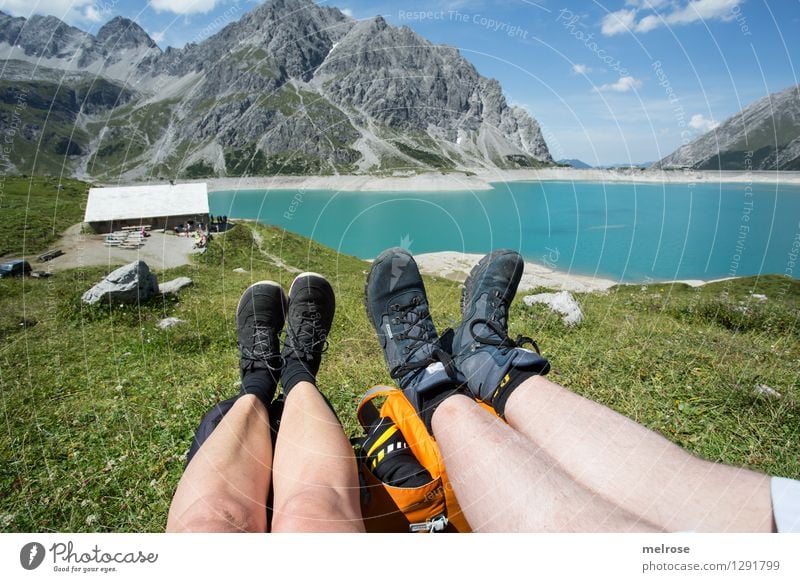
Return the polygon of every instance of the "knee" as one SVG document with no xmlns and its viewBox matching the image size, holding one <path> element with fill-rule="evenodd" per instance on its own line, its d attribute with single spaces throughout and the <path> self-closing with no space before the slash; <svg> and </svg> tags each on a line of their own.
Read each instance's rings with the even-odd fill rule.
<svg viewBox="0 0 800 582">
<path fill-rule="evenodd" d="M 302 490 L 275 507 L 272 523 L 272 531 L 297 532 L 331 532 L 364 531 L 363 523 L 359 505 L 356 497 L 355 503 L 349 498 L 332 489 L 320 488 Z"/>
<path fill-rule="evenodd" d="M 167 532 L 248 532 L 257 533 L 266 531 L 266 515 L 265 510 L 258 512 L 238 501 L 229 498 L 218 496 L 207 496 L 197 500 L 180 515 L 174 515 L 172 510 L 168 518 Z"/>
</svg>

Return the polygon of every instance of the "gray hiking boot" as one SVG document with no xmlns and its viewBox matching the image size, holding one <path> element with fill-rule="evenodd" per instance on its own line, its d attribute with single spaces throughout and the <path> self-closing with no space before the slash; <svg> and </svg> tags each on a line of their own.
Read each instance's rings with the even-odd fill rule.
<svg viewBox="0 0 800 582">
<path fill-rule="evenodd" d="M 467 386 L 474 397 L 492 406 L 499 415 L 503 415 L 506 401 L 511 392 L 520 382 L 514 382 L 522 376 L 517 372 L 523 372 L 525 378 L 535 374 L 544 375 L 550 370 L 549 362 L 539 354 L 538 346 L 531 338 L 521 337 L 514 341 L 508 337 L 508 308 L 514 297 L 522 275 L 524 262 L 519 254 L 511 250 L 498 250 L 484 257 L 472 270 L 465 283 L 461 300 L 462 321 L 454 333 L 452 349 L 453 358 L 456 368 L 466 379 Z M 523 348 L 524 343 L 530 343 L 535 351 Z"/>
<path fill-rule="evenodd" d="M 412 256 L 403 248 L 393 248 L 383 252 L 373 263 L 367 278 L 365 293 L 365 303 L 368 316 L 373 325 L 382 348 L 391 377 L 395 379 L 419 415 L 430 429 L 430 422 L 435 406 L 444 399 L 444 393 L 450 394 L 458 388 L 453 379 L 455 375 L 450 355 L 441 347 L 438 334 L 431 319 L 424 285 L 417 266 Z"/>
</svg>

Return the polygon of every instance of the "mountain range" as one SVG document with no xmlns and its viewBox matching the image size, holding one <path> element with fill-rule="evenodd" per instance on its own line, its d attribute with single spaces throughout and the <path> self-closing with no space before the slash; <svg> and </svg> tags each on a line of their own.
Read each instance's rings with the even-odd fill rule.
<svg viewBox="0 0 800 582">
<path fill-rule="evenodd" d="M 593 167 L 579 159 L 570 159 L 566 158 L 564 159 L 560 159 L 556 162 L 561 165 L 566 165 L 576 169 L 589 169 Z"/>
<path fill-rule="evenodd" d="M 93 36 L 50 16 L 12 17 L 0 11 L 0 130 L 13 131 L 13 146 L 3 160 L 8 170 L 20 173 L 62 173 L 81 178 L 136 180 L 158 177 L 172 178 L 285 174 L 320 174 L 537 167 L 554 163 L 536 121 L 524 108 L 508 105 L 498 81 L 483 77 L 455 48 L 433 44 L 406 27 L 392 27 L 381 16 L 356 21 L 335 8 L 316 5 L 312 0 L 270 0 L 204 40 L 163 51 L 137 23 L 122 17 L 113 18 Z"/>
<path fill-rule="evenodd" d="M 800 170 L 800 84 L 759 99 L 723 122 L 716 128 L 698 137 L 661 160 L 657 165 L 663 168 L 674 168 L 678 167 L 705 170 Z"/>
</svg>

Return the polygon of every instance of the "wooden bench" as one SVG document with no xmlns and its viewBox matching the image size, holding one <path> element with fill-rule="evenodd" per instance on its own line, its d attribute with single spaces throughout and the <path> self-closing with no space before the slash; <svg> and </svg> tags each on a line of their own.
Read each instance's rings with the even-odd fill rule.
<svg viewBox="0 0 800 582">
<path fill-rule="evenodd" d="M 60 256 L 64 254 L 63 250 L 57 249 L 53 249 L 45 252 L 38 256 L 38 262 L 46 262 Z"/>
</svg>

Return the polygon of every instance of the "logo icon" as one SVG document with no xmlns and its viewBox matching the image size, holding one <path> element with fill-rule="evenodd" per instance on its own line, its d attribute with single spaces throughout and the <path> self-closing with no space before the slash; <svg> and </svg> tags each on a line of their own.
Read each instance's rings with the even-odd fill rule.
<svg viewBox="0 0 800 582">
<path fill-rule="evenodd" d="M 404 256 L 395 257 L 392 261 L 392 266 L 389 290 L 393 291 L 410 260 L 410 256 Z M 410 252 L 413 241 L 408 234 L 401 236 L 400 247 Z"/>
<path fill-rule="evenodd" d="M 39 567 L 45 558 L 45 549 L 43 545 L 37 542 L 30 542 L 23 546 L 20 552 L 20 562 L 23 568 L 27 570 L 33 570 Z"/>
<path fill-rule="evenodd" d="M 411 260 L 410 255 L 402 255 L 392 258 L 392 264 L 389 291 L 393 291 L 400 279 L 405 269 Z"/>
</svg>

